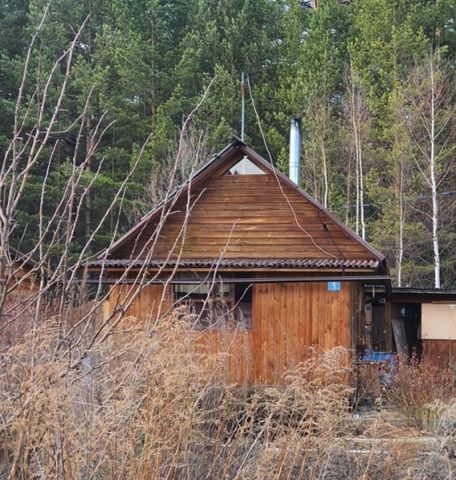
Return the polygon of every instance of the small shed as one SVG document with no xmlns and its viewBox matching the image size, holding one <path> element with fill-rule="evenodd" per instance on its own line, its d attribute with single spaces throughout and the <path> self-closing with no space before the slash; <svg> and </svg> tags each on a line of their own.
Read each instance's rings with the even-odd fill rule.
<svg viewBox="0 0 456 480">
<path fill-rule="evenodd" d="M 393 288 L 391 296 L 389 300 L 392 306 L 391 311 L 392 316 L 400 321 L 404 326 L 409 354 L 415 354 L 422 359 L 442 367 L 448 367 L 456 363 L 456 290 L 424 288 Z"/>
<path fill-rule="evenodd" d="M 389 280 L 385 257 L 242 141 L 235 139 L 163 202 L 88 266 L 98 279 L 112 285 L 105 309 L 107 315 L 124 304 L 126 292 L 139 289 L 128 313 L 142 321 L 152 321 L 172 308 L 183 305 L 194 315 L 193 328 L 201 341 L 214 351 L 227 350 L 227 368 L 232 380 L 241 383 L 275 382 L 290 367 L 304 359 L 312 349 L 325 350 L 340 346 L 354 352 L 366 344 L 364 286 L 368 283 L 388 284 Z"/>
</svg>

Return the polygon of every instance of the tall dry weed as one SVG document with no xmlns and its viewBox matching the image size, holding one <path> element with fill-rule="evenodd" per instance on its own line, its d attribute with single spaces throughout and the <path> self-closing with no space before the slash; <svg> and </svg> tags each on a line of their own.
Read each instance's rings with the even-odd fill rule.
<svg viewBox="0 0 456 480">
<path fill-rule="evenodd" d="M 386 392 L 387 402 L 401 412 L 410 426 L 420 429 L 432 428 L 440 422 L 439 410 L 431 407 L 437 403 L 442 402 L 447 403 L 456 397 L 456 386 L 454 372 L 449 369 L 442 368 L 429 362 L 413 358 L 409 363 L 404 359 L 400 361 L 396 369 L 391 386 Z"/>
<path fill-rule="evenodd" d="M 269 450 L 273 445 L 284 452 L 281 464 L 298 461 L 292 453 L 297 441 L 325 450 L 332 437 L 341 433 L 347 417 L 349 389 L 343 375 L 346 369 L 340 365 L 341 353 L 336 351 L 312 359 L 286 374 L 280 386 L 241 387 L 230 384 L 225 377 L 222 354 L 209 354 L 197 346 L 183 315 L 171 315 L 148 331 L 129 323 L 127 317 L 106 341 L 88 351 L 81 344 L 73 348 L 69 338 L 64 350 L 55 319 L 50 319 L 27 335 L 3 355 L 0 377 L 0 449 L 2 474 L 6 477 L 26 479 L 33 478 L 129 478 L 247 478 L 260 472 L 269 461 Z M 273 475 L 281 475 L 276 468 Z"/>
<path fill-rule="evenodd" d="M 447 478 L 449 469 L 454 468 L 450 439 L 452 434 L 447 427 L 445 442 L 414 443 L 409 440 L 410 430 L 401 430 L 394 442 L 376 438 L 385 426 L 379 422 L 375 428 L 353 437 L 353 421 L 348 402 L 352 391 L 347 381 L 349 372 L 344 351 L 338 349 L 313 356 L 285 374 L 278 385 L 237 386 L 229 383 L 224 366 L 225 353 L 210 354 L 195 342 L 189 319 L 180 314 L 172 314 L 147 330 L 126 317 L 105 341 L 90 347 L 83 342 L 77 343 L 81 331 L 76 329 L 73 336 L 62 338 L 59 318 L 50 318 L 2 355 L 0 377 L 0 477 L 20 479 L 258 479 Z M 73 311 L 70 322 L 75 322 L 84 312 Z M 453 418 L 447 410 L 447 419 Z"/>
</svg>

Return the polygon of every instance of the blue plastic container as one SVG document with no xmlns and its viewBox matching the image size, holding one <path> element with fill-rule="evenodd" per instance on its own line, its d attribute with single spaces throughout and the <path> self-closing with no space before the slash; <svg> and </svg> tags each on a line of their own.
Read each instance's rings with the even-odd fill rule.
<svg viewBox="0 0 456 480">
<path fill-rule="evenodd" d="M 384 352 L 368 351 L 360 355 L 360 361 L 371 362 L 389 362 L 390 368 L 395 369 L 396 355 L 394 352 Z"/>
</svg>

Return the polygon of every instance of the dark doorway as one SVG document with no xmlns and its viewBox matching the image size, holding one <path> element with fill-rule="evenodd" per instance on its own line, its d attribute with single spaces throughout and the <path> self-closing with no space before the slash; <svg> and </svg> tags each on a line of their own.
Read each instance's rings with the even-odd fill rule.
<svg viewBox="0 0 456 480">
<path fill-rule="evenodd" d="M 399 320 L 403 322 L 405 332 L 409 355 L 414 356 L 421 357 L 422 350 L 421 345 L 421 303 L 402 303 L 396 305 L 399 318 Z"/>
<path fill-rule="evenodd" d="M 385 320 L 385 298 L 377 298 L 372 300 L 372 348 L 377 351 L 387 351 L 387 334 Z"/>
</svg>

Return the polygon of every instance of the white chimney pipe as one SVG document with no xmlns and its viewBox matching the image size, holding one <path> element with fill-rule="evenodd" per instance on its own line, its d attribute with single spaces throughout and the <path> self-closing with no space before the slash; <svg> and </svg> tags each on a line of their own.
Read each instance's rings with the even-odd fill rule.
<svg viewBox="0 0 456 480">
<path fill-rule="evenodd" d="M 299 119 L 295 118 L 291 119 L 290 132 L 290 136 L 289 159 L 289 177 L 295 184 L 300 185 L 300 172 L 301 168 L 300 164 L 301 152 L 301 144 L 300 123 Z"/>
</svg>

